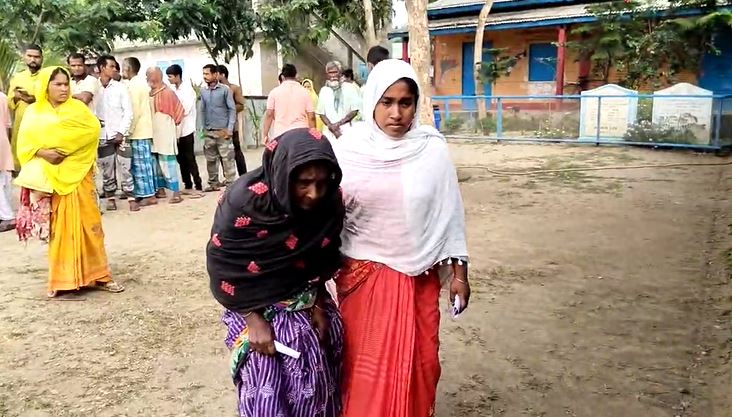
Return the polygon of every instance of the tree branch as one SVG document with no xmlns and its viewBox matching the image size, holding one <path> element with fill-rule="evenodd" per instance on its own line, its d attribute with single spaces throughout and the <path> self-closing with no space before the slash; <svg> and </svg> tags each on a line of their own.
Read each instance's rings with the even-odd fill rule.
<svg viewBox="0 0 732 417">
<path fill-rule="evenodd" d="M 33 35 L 31 39 L 30 43 L 33 44 L 37 43 L 39 34 L 40 34 L 40 30 L 42 26 L 43 21 L 43 17 L 46 11 L 44 6 L 45 5 L 41 4 L 41 10 L 39 14 L 37 19 L 36 24 Z"/>
</svg>

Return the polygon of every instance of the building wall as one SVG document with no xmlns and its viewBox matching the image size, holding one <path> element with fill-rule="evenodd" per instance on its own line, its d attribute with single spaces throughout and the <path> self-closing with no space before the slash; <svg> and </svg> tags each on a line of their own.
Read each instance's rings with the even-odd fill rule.
<svg viewBox="0 0 732 417">
<path fill-rule="evenodd" d="M 205 48 L 199 43 L 184 43 L 171 45 L 149 45 L 119 48 L 114 54 L 119 63 L 125 58 L 134 56 L 140 60 L 143 72 L 146 68 L 157 66 L 161 63 L 179 60 L 183 61 L 184 79 L 191 79 L 196 86 L 202 84 L 202 66 L 213 62 Z M 262 74 L 267 73 L 261 64 L 260 42 L 255 42 L 253 49 L 254 55 L 247 60 L 240 56 L 238 66 L 236 58 L 225 64 L 229 70 L 231 82 L 242 86 L 244 95 L 263 95 Z M 275 72 L 275 83 L 277 72 Z M 238 78 L 241 73 L 241 80 Z"/>
<path fill-rule="evenodd" d="M 489 31 L 485 33 L 485 42 L 491 42 L 493 48 L 506 48 L 503 55 L 515 55 L 523 52 L 527 53 L 517 63 L 509 75 L 500 77 L 492 89 L 492 95 L 554 95 L 556 90 L 554 82 L 529 82 L 529 46 L 534 43 L 550 43 L 558 41 L 558 28 L 542 28 L 536 29 L 501 31 Z M 463 43 L 474 43 L 474 34 L 434 36 L 434 70 L 433 95 L 462 95 L 462 53 Z M 580 72 L 578 57 L 568 48 L 565 63 L 564 79 L 565 85 L 565 94 L 577 94 L 578 90 L 569 84 L 578 82 Z M 689 72 L 676 75 L 676 81 L 696 84 L 698 76 Z M 589 88 L 593 88 L 604 84 L 591 69 Z M 611 68 L 609 82 L 616 83 L 622 78 L 622 74 Z M 652 91 L 651 86 L 642 86 L 641 91 Z"/>
<path fill-rule="evenodd" d="M 514 55 L 523 54 L 510 73 L 499 78 L 492 90 L 492 95 L 538 95 L 555 94 L 555 82 L 528 82 L 529 59 L 528 55 L 529 45 L 533 43 L 549 43 L 557 41 L 557 29 L 532 29 L 526 30 L 486 32 L 484 41 L 491 43 L 493 48 L 505 49 L 501 55 Z M 434 94 L 439 95 L 462 95 L 462 52 L 463 44 L 474 42 L 474 34 L 438 36 L 434 38 Z M 575 58 L 568 52 L 565 68 L 565 83 L 576 81 L 578 73 L 578 66 Z"/>
</svg>

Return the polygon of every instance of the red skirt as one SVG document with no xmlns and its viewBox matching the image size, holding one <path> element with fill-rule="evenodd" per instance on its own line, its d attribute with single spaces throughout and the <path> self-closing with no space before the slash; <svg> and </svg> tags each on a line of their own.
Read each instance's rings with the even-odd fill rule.
<svg viewBox="0 0 732 417">
<path fill-rule="evenodd" d="M 433 417 L 436 392 L 441 370 L 438 357 L 439 341 L 439 304 L 440 282 L 436 273 L 413 277 L 397 272 L 382 264 L 365 261 L 347 260 L 336 281 L 344 327 L 344 347 L 342 389 L 343 395 L 343 417 Z"/>
</svg>

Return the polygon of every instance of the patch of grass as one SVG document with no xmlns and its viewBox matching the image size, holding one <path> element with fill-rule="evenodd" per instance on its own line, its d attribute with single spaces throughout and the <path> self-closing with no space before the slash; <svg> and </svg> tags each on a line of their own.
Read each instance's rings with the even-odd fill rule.
<svg viewBox="0 0 732 417">
<path fill-rule="evenodd" d="M 584 171 L 562 171 L 561 170 L 567 170 L 587 168 L 597 166 L 603 166 L 597 159 L 598 155 L 589 153 L 577 153 L 568 155 L 556 155 L 547 157 L 539 167 L 535 168 L 537 170 L 560 170 L 560 172 L 551 172 L 534 176 L 532 179 L 560 187 L 570 188 L 581 192 L 594 193 L 603 193 L 620 194 L 623 188 L 622 185 L 623 179 L 609 178 L 590 174 Z M 602 156 L 615 154 L 609 153 Z"/>
</svg>

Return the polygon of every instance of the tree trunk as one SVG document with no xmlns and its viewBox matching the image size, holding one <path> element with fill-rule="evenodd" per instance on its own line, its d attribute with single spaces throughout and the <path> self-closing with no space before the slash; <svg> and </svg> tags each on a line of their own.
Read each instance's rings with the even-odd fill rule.
<svg viewBox="0 0 732 417">
<path fill-rule="evenodd" d="M 412 66 L 417 74 L 419 86 L 422 93 L 419 100 L 420 108 L 419 121 L 424 124 L 434 125 L 434 119 L 431 101 L 432 90 L 429 78 L 429 73 L 431 62 L 431 46 L 428 28 L 427 11 L 428 0 L 406 0 L 406 6 L 408 14 L 409 36 L 409 45 L 410 61 Z"/>
<path fill-rule="evenodd" d="M 365 38 L 367 42 L 367 49 L 377 45 L 377 43 L 373 13 L 372 0 L 363 0 L 363 3 L 365 18 L 366 29 Z"/>
<path fill-rule="evenodd" d="M 482 95 L 484 91 L 483 83 L 480 75 L 481 65 L 483 57 L 483 43 L 486 21 L 495 0 L 486 0 L 479 14 L 476 29 L 474 48 L 474 72 L 476 91 L 476 95 Z M 479 120 L 481 120 L 487 116 L 487 112 L 485 100 L 480 99 L 477 106 L 478 110 Z"/>
</svg>

